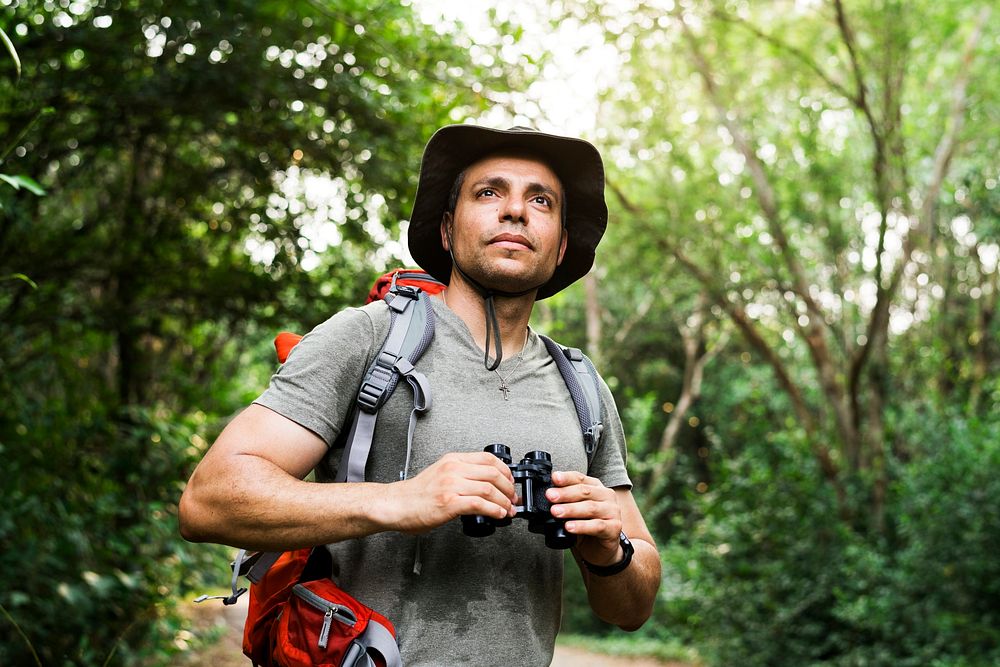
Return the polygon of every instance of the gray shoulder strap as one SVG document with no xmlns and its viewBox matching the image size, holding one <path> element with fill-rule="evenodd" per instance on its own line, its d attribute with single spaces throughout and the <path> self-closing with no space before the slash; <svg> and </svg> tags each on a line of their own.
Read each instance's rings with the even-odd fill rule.
<svg viewBox="0 0 1000 667">
<path fill-rule="evenodd" d="M 603 407 L 598 374 L 590 360 L 577 348 L 562 347 L 546 336 L 540 336 L 550 354 L 556 363 L 573 400 L 580 424 L 589 465 L 592 460 L 603 434 Z"/>
<path fill-rule="evenodd" d="M 348 433 L 335 482 L 364 482 L 366 464 L 369 456 L 379 410 L 395 389 L 400 377 L 404 377 L 413 389 L 414 405 L 411 415 L 407 446 L 407 462 L 411 451 L 413 430 L 417 415 L 431 408 L 430 388 L 426 377 L 415 369 L 415 364 L 432 340 L 434 333 L 434 317 L 430 297 L 419 289 L 403 286 L 394 286 L 386 300 L 390 310 L 390 329 L 385 341 L 366 373 L 359 389 L 354 417 Z M 401 474 L 405 477 L 405 467 Z"/>
<path fill-rule="evenodd" d="M 370 619 L 364 632 L 352 642 L 341 664 L 346 667 L 376 667 L 376 663 L 370 655 L 374 652 L 381 656 L 386 667 L 402 667 L 401 655 L 395 638 L 388 629 L 374 619 Z"/>
</svg>

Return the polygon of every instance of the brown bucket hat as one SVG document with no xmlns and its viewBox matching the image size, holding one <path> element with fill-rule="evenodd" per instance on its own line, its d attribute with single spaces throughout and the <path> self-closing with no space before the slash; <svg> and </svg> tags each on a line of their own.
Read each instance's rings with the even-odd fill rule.
<svg viewBox="0 0 1000 667">
<path fill-rule="evenodd" d="M 596 248 L 607 226 L 608 212 L 604 196 L 604 170 L 601 156 L 594 146 L 584 140 L 543 133 L 524 126 L 503 130 L 469 125 L 452 125 L 441 128 L 432 136 L 423 153 L 418 186 L 408 233 L 408 246 L 413 259 L 425 270 L 440 281 L 448 283 L 451 273 L 451 257 L 441 246 L 440 226 L 451 188 L 459 174 L 478 159 L 499 151 L 523 149 L 544 159 L 558 176 L 565 191 L 568 244 L 564 259 L 550 280 L 539 288 L 536 298 L 543 299 L 560 291 L 585 275 L 593 265 Z"/>
</svg>

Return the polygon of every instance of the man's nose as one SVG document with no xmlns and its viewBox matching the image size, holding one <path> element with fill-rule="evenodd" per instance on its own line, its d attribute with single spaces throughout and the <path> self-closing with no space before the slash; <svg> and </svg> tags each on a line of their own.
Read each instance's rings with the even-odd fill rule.
<svg viewBox="0 0 1000 667">
<path fill-rule="evenodd" d="M 522 223 L 526 223 L 526 207 L 522 197 L 514 196 L 509 196 L 504 199 L 504 204 L 501 211 L 501 217 L 503 221 Z"/>
</svg>

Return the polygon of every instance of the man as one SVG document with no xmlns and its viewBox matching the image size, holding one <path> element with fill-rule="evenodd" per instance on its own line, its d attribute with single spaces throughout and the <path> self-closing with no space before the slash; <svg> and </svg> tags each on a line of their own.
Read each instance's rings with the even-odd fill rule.
<svg viewBox="0 0 1000 667">
<path fill-rule="evenodd" d="M 548 665 L 560 619 L 562 552 L 550 549 L 519 520 L 486 538 L 465 537 L 456 518 L 463 515 L 512 516 L 516 492 L 510 470 L 482 447 L 494 442 L 509 445 L 515 461 L 532 449 L 551 452 L 553 463 L 552 511 L 578 539 L 574 551 L 595 614 L 630 631 L 649 618 L 660 577 L 659 555 L 630 492 L 621 423 L 608 388 L 602 383 L 605 432 L 589 468 L 572 400 L 552 358 L 528 323 L 536 299 L 548 297 L 588 273 L 607 222 L 601 155 L 587 142 L 516 128 L 505 131 L 453 125 L 436 132 L 425 149 L 409 233 L 409 249 L 419 265 L 449 286 L 434 302 L 435 336 L 418 363 L 433 391 L 433 408 L 418 420 L 410 453 L 406 446 L 411 401 L 406 388 L 398 388 L 380 412 L 364 483 L 318 484 L 301 481 L 315 467 L 340 460 L 337 442 L 365 370 L 389 329 L 388 308 L 381 302 L 340 312 L 302 339 L 263 395 L 229 424 L 195 471 L 180 503 L 183 536 L 272 552 L 328 543 L 339 585 L 396 624 L 404 665 Z"/>
</svg>

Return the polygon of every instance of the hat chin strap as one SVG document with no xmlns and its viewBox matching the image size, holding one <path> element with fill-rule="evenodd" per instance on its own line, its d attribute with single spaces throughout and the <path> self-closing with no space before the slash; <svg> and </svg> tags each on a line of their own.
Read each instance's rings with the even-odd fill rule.
<svg viewBox="0 0 1000 667">
<path fill-rule="evenodd" d="M 486 340 L 484 358 L 484 366 L 488 371 L 492 371 L 499 367 L 503 357 L 501 340 L 494 302 L 495 297 L 513 298 L 525 295 L 540 288 L 544 283 L 520 292 L 510 292 L 487 288 L 466 273 L 458 263 L 452 250 L 453 245 L 449 231 L 449 254 L 453 265 L 465 281 L 469 284 L 483 297 L 485 302 L 486 332 Z M 492 364 L 490 362 L 491 337 L 495 343 L 496 356 Z"/>
</svg>

